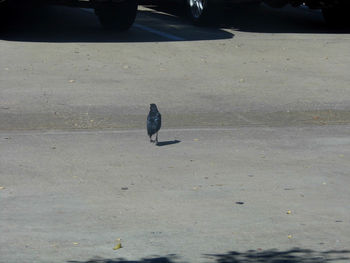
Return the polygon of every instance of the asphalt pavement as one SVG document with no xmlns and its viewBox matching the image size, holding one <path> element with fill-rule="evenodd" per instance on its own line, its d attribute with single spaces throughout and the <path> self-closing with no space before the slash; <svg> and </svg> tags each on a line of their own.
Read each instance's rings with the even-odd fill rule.
<svg viewBox="0 0 350 263">
<path fill-rule="evenodd" d="M 303 263 L 350 262 L 350 116 L 349 67 L 350 39 L 349 30 L 328 28 L 319 12 L 288 7 L 281 10 L 243 5 L 231 10 L 226 10 L 221 18 L 209 27 L 194 27 L 184 17 L 181 10 L 167 7 L 141 6 L 134 26 L 125 33 L 103 31 L 90 10 L 59 7 L 49 7 L 18 17 L 0 34 L 0 263 L 41 262 L 109 263 L 136 262 Z M 150 103 L 156 103 L 162 115 L 163 126 L 159 134 L 159 146 L 150 144 L 146 131 L 146 118 Z"/>
</svg>

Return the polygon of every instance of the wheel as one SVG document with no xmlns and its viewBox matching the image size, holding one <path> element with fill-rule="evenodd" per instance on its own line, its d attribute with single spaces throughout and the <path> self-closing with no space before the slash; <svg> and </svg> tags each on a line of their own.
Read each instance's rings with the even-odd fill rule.
<svg viewBox="0 0 350 263">
<path fill-rule="evenodd" d="M 288 4 L 288 1 L 286 0 L 264 0 L 265 3 L 270 6 L 274 8 L 281 8 Z"/>
<path fill-rule="evenodd" d="M 210 19 L 210 17 L 213 13 L 213 9 L 212 11 L 213 6 L 208 2 L 211 0 L 186 0 L 186 6 L 187 12 L 190 18 L 194 24 L 199 25 L 203 25 L 208 23 Z"/>
<path fill-rule="evenodd" d="M 113 3 L 109 2 L 105 3 L 101 3 L 95 6 L 95 12 L 98 17 L 101 24 L 104 28 L 109 29 L 113 29 L 117 30 L 122 31 L 129 29 L 132 25 L 135 20 L 137 11 L 137 4 L 136 0 L 127 0 L 120 3 Z"/>
<path fill-rule="evenodd" d="M 8 1 L 4 0 L 0 0 L 0 29 L 3 29 L 7 24 L 11 16 L 11 11 L 10 6 Z"/>
<path fill-rule="evenodd" d="M 347 5 L 343 4 L 338 6 L 327 8 L 323 8 L 322 11 L 325 20 L 328 24 L 332 26 L 341 27 L 350 26 L 350 22 L 349 11 L 350 6 L 349 4 Z"/>
</svg>

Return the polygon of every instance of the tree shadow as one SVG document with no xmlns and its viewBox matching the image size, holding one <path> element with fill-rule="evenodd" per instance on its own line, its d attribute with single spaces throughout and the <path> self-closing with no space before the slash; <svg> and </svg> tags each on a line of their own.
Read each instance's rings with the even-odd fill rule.
<svg viewBox="0 0 350 263">
<path fill-rule="evenodd" d="M 276 249 L 266 250 L 249 250 L 245 252 L 230 251 L 230 252 L 223 254 L 208 254 L 204 255 L 207 261 L 219 263 L 314 263 L 349 262 L 350 258 L 350 250 L 333 250 L 317 252 L 313 250 L 296 248 L 284 251 L 280 251 Z M 110 259 L 97 258 L 86 261 L 68 261 L 68 263 L 172 263 L 179 262 L 179 257 L 174 254 L 162 257 L 155 257 L 143 258 L 139 260 L 127 260 L 122 258 Z"/>
<path fill-rule="evenodd" d="M 95 258 L 87 261 L 69 261 L 66 263 L 172 263 L 176 262 L 174 261 L 176 257 L 171 255 L 164 257 L 155 257 L 145 258 L 138 260 L 127 260 L 122 258 L 112 259 Z"/>
<path fill-rule="evenodd" d="M 307 249 L 295 248 L 290 250 L 284 251 L 279 251 L 274 249 L 263 251 L 250 250 L 242 253 L 233 251 L 223 254 L 207 255 L 218 263 L 327 263 L 335 261 L 338 262 L 348 262 L 350 250 L 334 250 L 319 252 Z"/>
<path fill-rule="evenodd" d="M 179 140 L 173 140 L 169 141 L 161 141 L 156 144 L 156 145 L 162 147 L 160 146 L 164 146 L 180 143 L 181 141 Z"/>
</svg>

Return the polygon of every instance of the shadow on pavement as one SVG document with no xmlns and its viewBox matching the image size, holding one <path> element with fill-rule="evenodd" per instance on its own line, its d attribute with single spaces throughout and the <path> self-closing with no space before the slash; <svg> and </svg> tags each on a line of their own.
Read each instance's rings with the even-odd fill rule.
<svg viewBox="0 0 350 263">
<path fill-rule="evenodd" d="M 122 258 L 114 259 L 101 259 L 99 258 L 93 259 L 86 261 L 68 261 L 68 263 L 174 263 L 176 262 L 171 255 L 167 257 L 160 257 L 146 258 L 134 261 L 135 260 L 126 260 Z"/>
<path fill-rule="evenodd" d="M 66 43 L 72 42 L 87 43 L 92 42 L 117 43 L 150 42 L 183 41 L 226 39 L 233 38 L 233 34 L 218 28 L 212 29 L 196 28 L 189 23 L 181 23 L 180 18 L 164 13 L 162 14 L 139 9 L 135 24 L 131 29 L 125 32 L 112 31 L 103 29 L 100 24 L 92 9 L 87 9 L 73 8 L 58 6 L 43 6 L 29 9 L 17 10 L 12 14 L 10 19 L 7 23 L 6 27 L 3 26 L 0 33 L 0 39 L 10 41 L 33 42 Z M 166 35 L 171 35 L 178 36 L 179 39 L 170 38 Z"/>
<path fill-rule="evenodd" d="M 161 141 L 157 143 L 157 146 L 164 146 L 180 143 L 181 141 L 179 140 L 173 140 L 169 141 Z"/>
<path fill-rule="evenodd" d="M 212 262 L 223 263 L 312 263 L 349 262 L 350 258 L 349 256 L 350 250 L 332 250 L 319 252 L 307 249 L 295 248 L 293 249 L 284 251 L 274 250 L 276 249 L 261 251 L 251 250 L 244 252 L 240 252 L 232 251 L 225 254 L 208 254 L 204 257 Z M 177 256 L 173 255 L 162 257 L 155 257 L 145 258 L 138 260 L 127 260 L 122 258 L 110 259 L 97 258 L 86 261 L 68 261 L 68 263 L 171 263 L 180 262 Z"/>
<path fill-rule="evenodd" d="M 215 262 L 222 263 L 327 263 L 335 261 L 338 262 L 342 261 L 346 262 L 350 259 L 349 256 L 350 250 L 341 250 L 339 251 L 333 250 L 321 252 L 317 252 L 312 250 L 297 248 L 285 251 L 271 250 L 262 251 L 250 250 L 246 252 L 242 253 L 233 251 L 226 254 L 207 255 L 215 259 Z"/>
<path fill-rule="evenodd" d="M 350 28 L 332 28 L 325 23 L 321 10 L 313 10 L 306 8 L 296 8 L 289 6 L 282 8 L 272 8 L 264 4 L 234 4 L 221 10 L 211 21 L 209 28 L 231 29 L 239 31 L 257 33 L 314 33 L 318 34 L 325 33 L 350 33 Z M 178 5 L 176 6 L 172 4 L 160 4 L 156 5 L 149 5 L 149 7 L 159 12 L 168 13 L 179 17 L 183 20 L 186 20 L 184 11 Z"/>
<path fill-rule="evenodd" d="M 22 10 L 11 15 L 11 20 L 6 27 L 1 26 L 0 39 L 11 41 L 36 42 L 108 42 L 116 43 L 186 41 L 230 39 L 235 35 L 225 29 L 230 29 L 238 31 L 258 33 L 308 33 L 317 34 L 330 33 L 337 34 L 350 32 L 350 28 L 340 29 L 331 28 L 325 23 L 321 12 L 317 10 L 310 10 L 303 8 L 295 8 L 288 6 L 281 9 L 275 9 L 262 4 L 258 5 L 244 4 L 233 5 L 220 11 L 208 27 L 196 27 L 186 18 L 183 8 L 179 5 L 146 5 L 146 7 L 140 7 L 135 25 L 128 32 L 119 32 L 103 30 L 92 11 L 75 8 L 50 6 L 36 7 L 29 10 Z M 174 39 L 167 38 L 167 34 L 179 37 Z"/>
</svg>

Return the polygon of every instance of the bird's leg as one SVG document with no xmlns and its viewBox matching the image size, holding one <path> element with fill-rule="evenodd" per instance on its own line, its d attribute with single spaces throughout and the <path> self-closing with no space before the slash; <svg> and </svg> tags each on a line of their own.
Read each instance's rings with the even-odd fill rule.
<svg viewBox="0 0 350 263">
<path fill-rule="evenodd" d="M 155 143 L 158 144 L 158 133 L 157 131 L 156 136 Z"/>
</svg>

